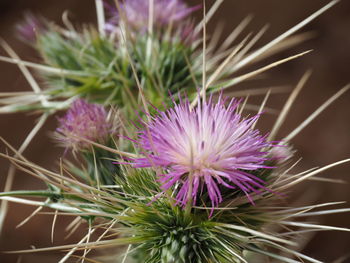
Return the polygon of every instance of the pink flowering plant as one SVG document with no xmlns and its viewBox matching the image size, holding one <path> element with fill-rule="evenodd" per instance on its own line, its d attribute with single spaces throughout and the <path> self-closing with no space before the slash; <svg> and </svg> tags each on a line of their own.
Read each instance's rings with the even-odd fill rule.
<svg viewBox="0 0 350 263">
<path fill-rule="evenodd" d="M 184 207 L 189 203 L 189 205 L 196 205 L 197 197 L 201 196 L 204 190 L 211 201 L 212 212 L 223 200 L 219 187 L 221 185 L 230 189 L 242 191 L 254 205 L 250 192 L 259 193 L 264 187 L 265 181 L 250 172 L 260 169 L 270 169 L 274 167 L 266 166 L 268 149 L 277 145 L 266 141 L 266 136 L 262 136 L 258 130 L 253 130 L 252 127 L 257 120 L 259 115 L 244 119 L 236 111 L 239 103 L 233 99 L 225 107 L 225 100 L 220 96 L 218 102 L 214 103 L 211 97 L 208 101 L 198 102 L 198 106 L 192 109 L 189 101 L 181 102 L 165 112 L 161 112 L 148 123 L 143 124 L 148 127 L 140 131 L 137 143 L 145 152 L 146 157 L 133 160 L 134 167 L 162 167 L 168 172 L 160 175 L 161 188 L 165 191 L 178 188 L 176 196 L 176 203 Z M 179 187 L 174 187 L 177 183 Z"/>
<path fill-rule="evenodd" d="M 296 165 L 292 140 L 324 109 L 349 89 L 349 85 L 341 89 L 284 139 L 277 136 L 291 106 L 310 75 L 306 73 L 291 94 L 275 123 L 267 133 L 256 128 L 260 116 L 269 112 L 265 107 L 271 91 L 254 90 L 253 94 L 264 95 L 261 105 L 256 108 L 254 114 L 247 114 L 249 90 L 241 91 L 240 99 L 225 94 L 225 90 L 283 63 L 302 56 L 305 52 L 275 62 L 241 75 L 236 72 L 264 58 L 266 54 L 273 54 L 298 42 L 292 37 L 295 32 L 337 3 L 333 1 L 266 45 L 254 50 L 253 46 L 263 31 L 256 36 L 237 41 L 238 34 L 247 24 L 249 19 L 245 19 L 232 36 L 219 45 L 206 32 L 206 25 L 222 1 L 216 1 L 207 13 L 205 0 L 201 6 L 188 6 L 183 0 L 130 0 L 111 2 L 96 0 L 97 26 L 81 26 L 80 32 L 71 27 L 63 28 L 32 15 L 27 16 L 25 21 L 17 26 L 20 37 L 34 47 L 42 57 L 42 65 L 19 60 L 9 45 L 3 44 L 10 57 L 0 59 L 18 64 L 33 88 L 32 94 L 6 94 L 9 98 L 0 100 L 0 113 L 31 111 L 42 114 L 26 141 L 31 141 L 50 115 L 57 116 L 57 128 L 52 139 L 63 148 L 58 173 L 34 164 L 22 154 L 26 145 L 18 150 L 2 140 L 14 156 L 0 153 L 0 156 L 10 160 L 14 166 L 9 171 L 8 180 L 13 180 L 15 167 L 25 171 L 46 183 L 47 188 L 39 191 L 12 191 L 8 188 L 0 194 L 3 216 L 6 212 L 6 202 L 10 201 L 50 208 L 76 217 L 70 228 L 76 231 L 81 223 L 85 223 L 88 232 L 78 244 L 15 251 L 15 253 L 31 253 L 54 250 L 66 250 L 59 263 L 65 262 L 77 252 L 83 261 L 152 263 L 271 262 L 321 262 L 300 252 L 297 240 L 299 233 L 327 230 L 348 231 L 350 229 L 305 222 L 305 217 L 339 212 L 350 212 L 347 208 L 331 208 L 339 203 L 306 204 L 300 207 L 285 207 L 286 198 L 294 186 L 332 167 L 350 161 L 346 159 L 320 168 L 293 175 L 292 168 Z M 26 67 L 33 67 L 49 87 L 41 89 Z M 104 257 L 89 259 L 91 249 L 101 249 Z M 196 24 L 191 14 L 203 11 L 203 21 Z M 107 246 L 120 248 L 116 254 L 103 251 Z M 33 196 L 43 200 L 34 202 Z"/>
</svg>

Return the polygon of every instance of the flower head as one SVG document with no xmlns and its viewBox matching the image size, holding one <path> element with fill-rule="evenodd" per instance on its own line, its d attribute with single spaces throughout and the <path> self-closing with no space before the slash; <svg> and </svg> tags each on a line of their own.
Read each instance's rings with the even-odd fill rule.
<svg viewBox="0 0 350 263">
<path fill-rule="evenodd" d="M 127 0 L 120 4 L 119 8 L 106 4 L 108 10 L 111 18 L 107 21 L 106 26 L 107 31 L 113 31 L 116 25 L 120 24 L 121 19 L 126 21 L 127 26 L 138 33 L 147 31 L 150 15 L 150 5 L 152 1 L 146 0 Z M 190 23 L 185 23 L 184 19 L 188 17 L 191 13 L 199 8 L 199 6 L 189 7 L 185 4 L 183 0 L 153 0 L 153 22 L 154 28 L 166 28 L 171 26 L 176 28 L 180 26 L 180 33 L 182 37 L 187 36 L 192 28 Z"/>
<path fill-rule="evenodd" d="M 35 43 L 37 39 L 37 35 L 41 32 L 45 31 L 47 28 L 42 18 L 40 18 L 31 13 L 27 13 L 24 17 L 23 21 L 22 21 L 16 25 L 16 27 L 18 34 L 19 38 L 27 42 L 29 41 L 31 43 Z"/>
<path fill-rule="evenodd" d="M 201 103 L 192 110 L 189 101 L 182 101 L 165 112 L 161 112 L 148 123 L 144 122 L 144 129 L 139 132 L 137 141 L 144 150 L 146 157 L 133 160 L 133 166 L 138 167 L 159 167 L 164 168 L 165 173 L 159 176 L 164 191 L 176 186 L 178 190 L 176 197 L 177 203 L 184 206 L 189 202 L 195 203 L 199 195 L 205 188 L 211 201 L 212 207 L 216 207 L 223 200 L 219 186 L 221 185 L 228 188 L 243 191 L 251 201 L 250 193 L 254 192 L 259 193 L 264 186 L 264 181 L 251 172 L 261 168 L 272 168 L 266 166 L 267 154 L 263 149 L 269 147 L 274 147 L 273 143 L 267 142 L 266 137 L 261 135 L 258 130 L 252 129 L 252 125 L 257 121 L 259 115 L 244 120 L 237 112 L 238 101 L 233 98 L 226 107 L 224 99 L 220 96 L 218 102 L 214 103 L 211 98 L 206 102 Z"/>
<path fill-rule="evenodd" d="M 115 132 L 115 124 L 109 120 L 109 117 L 107 112 L 103 106 L 96 104 L 91 104 L 82 99 L 77 99 L 72 105 L 64 117 L 58 119 L 59 123 L 59 126 L 56 131 L 59 141 L 65 146 L 69 148 L 73 148 L 74 150 L 87 148 L 91 145 L 85 140 L 102 143 L 106 141 L 109 137 L 109 136 Z"/>
</svg>

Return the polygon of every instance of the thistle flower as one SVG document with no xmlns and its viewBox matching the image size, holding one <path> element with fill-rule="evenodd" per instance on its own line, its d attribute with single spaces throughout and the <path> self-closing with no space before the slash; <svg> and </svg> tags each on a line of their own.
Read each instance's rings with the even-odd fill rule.
<svg viewBox="0 0 350 263">
<path fill-rule="evenodd" d="M 150 12 L 150 4 L 153 1 L 137 0 L 127 0 L 119 5 L 119 9 L 108 4 L 106 6 L 111 18 L 106 22 L 106 31 L 114 31 L 116 26 L 120 24 L 121 19 L 124 20 L 131 29 L 137 32 L 145 32 L 148 28 Z M 188 35 L 190 24 L 184 22 L 185 19 L 193 12 L 199 8 L 199 6 L 189 7 L 181 0 L 154 0 L 153 5 L 153 22 L 155 28 L 166 28 L 175 24 L 179 26 L 179 22 L 181 22 L 181 26 L 180 34 L 184 36 Z M 122 13 L 121 15 L 118 11 Z"/>
<path fill-rule="evenodd" d="M 258 130 L 253 130 L 252 126 L 257 120 L 259 116 L 244 119 L 236 112 L 239 102 L 233 98 L 226 107 L 225 100 L 220 96 L 218 102 L 214 103 L 211 98 L 206 102 L 201 103 L 192 110 L 189 101 L 181 102 L 165 112 L 161 112 L 148 123 L 144 123 L 145 129 L 139 132 L 138 143 L 146 152 L 146 158 L 133 159 L 134 167 L 150 167 L 154 166 L 163 168 L 166 172 L 159 176 L 163 191 L 165 191 L 179 184 L 180 188 L 176 196 L 177 203 L 183 206 L 192 201 L 194 205 L 199 194 L 206 187 L 212 206 L 216 207 L 223 199 L 220 191 L 219 184 L 231 189 L 243 191 L 251 202 L 253 202 L 250 196 L 251 192 L 259 193 L 264 186 L 264 181 L 250 172 L 262 168 L 272 168 L 265 165 L 267 158 L 263 148 L 274 147 L 273 143 L 267 142 L 266 137 L 261 135 Z"/>
<path fill-rule="evenodd" d="M 24 17 L 23 21 L 22 21 L 16 25 L 16 27 L 18 34 L 19 38 L 26 42 L 35 43 L 37 39 L 37 35 L 41 32 L 43 32 L 48 29 L 47 28 L 44 23 L 43 19 L 39 18 L 33 14 L 31 13 L 27 13 Z"/>
<path fill-rule="evenodd" d="M 77 99 L 72 105 L 64 117 L 58 119 L 59 123 L 59 128 L 56 130 L 58 134 L 56 134 L 59 140 L 65 147 L 74 149 L 75 150 L 88 148 L 91 145 L 85 140 L 102 143 L 108 140 L 109 136 L 115 132 L 116 125 L 110 120 L 107 112 L 103 106 L 96 104 L 91 104 L 82 99 Z"/>
</svg>

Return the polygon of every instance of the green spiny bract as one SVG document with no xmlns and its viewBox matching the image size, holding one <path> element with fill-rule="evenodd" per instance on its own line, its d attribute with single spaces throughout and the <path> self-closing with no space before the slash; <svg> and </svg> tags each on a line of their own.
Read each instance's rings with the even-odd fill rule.
<svg viewBox="0 0 350 263">
<path fill-rule="evenodd" d="M 127 203 L 127 208 L 117 216 L 120 223 L 127 227 L 120 231 L 127 235 L 130 242 L 133 246 L 131 255 L 136 262 L 159 263 L 184 262 L 200 262 L 204 263 L 217 262 L 240 262 L 244 252 L 255 246 L 259 247 L 265 242 L 245 230 L 260 230 L 266 221 L 279 220 L 274 216 L 267 217 L 264 213 L 262 204 L 257 207 L 246 204 L 235 207 L 226 207 L 227 209 L 217 210 L 212 218 L 208 218 L 208 209 L 194 208 L 191 214 L 187 215 L 183 209 L 176 207 L 166 193 L 160 195 L 161 189 L 152 170 L 144 169 L 137 170 L 131 169 L 124 169 L 125 177 L 117 177 L 117 184 L 120 188 L 121 193 L 115 193 L 120 199 L 124 199 Z"/>
<path fill-rule="evenodd" d="M 102 36 L 93 28 L 85 28 L 81 34 L 77 33 L 67 36 L 53 29 L 39 34 L 36 46 L 46 65 L 60 69 L 65 70 L 66 74 L 43 74 L 50 88 L 46 92 L 54 98 L 68 98 L 76 96 L 87 98 L 91 101 L 105 104 L 110 103 L 117 105 L 121 109 L 125 109 L 129 116 L 134 114 L 135 110 L 141 108 L 139 88 L 135 78 L 137 77 L 141 84 L 144 95 L 151 104 L 157 107 L 170 104 L 169 93 L 174 94 L 184 89 L 189 96 L 196 92 L 196 82 L 201 76 L 200 70 L 195 71 L 193 65 L 193 48 L 184 44 L 180 41 L 175 40 L 171 41 L 162 40 L 146 35 L 138 37 L 135 41 L 124 45 L 122 40 L 112 39 Z"/>
<path fill-rule="evenodd" d="M 133 223 L 132 230 L 133 236 L 140 244 L 133 245 L 135 250 L 134 255 L 139 262 L 156 263 L 162 262 L 163 263 L 177 262 L 181 263 L 190 262 L 236 262 L 236 260 L 232 255 L 229 250 L 233 250 L 238 254 L 242 254 L 242 248 L 240 248 L 240 242 L 229 236 L 225 235 L 215 228 L 215 223 L 210 222 L 206 216 L 194 216 L 190 218 L 184 216 L 184 212 L 179 209 L 175 209 L 169 205 L 157 203 L 150 207 L 145 207 L 141 210 L 139 206 L 133 211 L 128 213 L 128 217 L 123 218 L 125 221 Z"/>
<path fill-rule="evenodd" d="M 83 154 L 86 161 L 86 168 L 89 175 L 89 180 L 92 180 L 91 185 L 99 185 L 97 184 L 106 185 L 115 185 L 115 176 L 121 176 L 120 169 L 119 165 L 113 164 L 113 161 L 116 155 L 106 151 L 102 150 L 96 147 L 95 146 L 93 152 L 84 152 Z"/>
</svg>

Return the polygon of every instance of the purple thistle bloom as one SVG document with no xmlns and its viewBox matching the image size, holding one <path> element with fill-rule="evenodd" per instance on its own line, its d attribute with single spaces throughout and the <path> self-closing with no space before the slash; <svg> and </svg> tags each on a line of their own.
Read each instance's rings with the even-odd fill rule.
<svg viewBox="0 0 350 263">
<path fill-rule="evenodd" d="M 265 165 L 267 154 L 263 149 L 275 145 L 266 141 L 266 136 L 260 135 L 259 131 L 251 128 L 259 116 L 243 119 L 237 112 L 239 101 L 232 99 L 226 107 L 225 100 L 220 96 L 218 102 L 214 103 L 211 98 L 206 102 L 201 103 L 192 110 L 189 101 L 181 102 L 165 112 L 159 112 L 158 116 L 153 117 L 150 123 L 143 122 L 144 129 L 139 131 L 137 142 L 143 149 L 146 157 L 132 160 L 134 167 L 157 167 L 164 168 L 165 173 L 158 177 L 164 191 L 176 186 L 178 187 L 176 198 L 178 204 L 185 206 L 189 201 L 195 204 L 198 196 L 206 188 L 209 197 L 213 208 L 218 206 L 223 200 L 219 187 L 219 184 L 231 189 L 239 190 L 245 193 L 249 200 L 253 203 L 250 193 L 260 193 L 266 182 L 249 172 L 262 168 L 272 168 Z"/>
<path fill-rule="evenodd" d="M 119 4 L 120 9 L 105 2 L 105 5 L 109 13 L 110 17 L 106 24 L 106 31 L 114 31 L 117 25 L 119 25 L 121 19 L 125 19 L 125 21 L 130 28 L 138 32 L 146 32 L 148 27 L 149 19 L 149 12 L 151 0 L 125 0 L 125 2 Z M 189 7 L 181 0 L 154 0 L 153 22 L 155 28 L 165 28 L 168 26 L 177 26 L 174 24 L 181 22 L 181 26 L 179 31 L 181 36 L 184 34 L 187 35 L 190 28 L 192 29 L 191 24 L 185 23 L 184 19 L 188 17 L 191 13 L 200 8 L 200 6 Z M 119 14 L 119 9 L 122 15 Z"/>
<path fill-rule="evenodd" d="M 47 26 L 45 24 L 43 19 L 39 18 L 33 14 L 31 13 L 27 13 L 24 17 L 23 21 L 22 21 L 16 25 L 16 27 L 18 34 L 19 38 L 26 42 L 35 43 L 37 39 L 38 34 L 47 30 Z"/>
<path fill-rule="evenodd" d="M 86 139 L 95 142 L 104 143 L 109 137 L 109 136 L 115 132 L 115 125 L 108 120 L 108 114 L 103 106 L 96 104 L 91 104 L 82 99 L 77 99 L 72 105 L 64 117 L 58 119 L 59 123 L 59 128 L 57 128 L 57 136 L 59 140 L 65 147 L 74 149 L 75 150 L 88 148 L 91 144 L 81 139 Z"/>
</svg>

